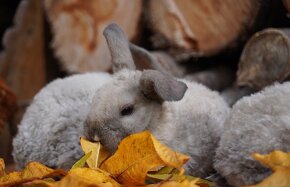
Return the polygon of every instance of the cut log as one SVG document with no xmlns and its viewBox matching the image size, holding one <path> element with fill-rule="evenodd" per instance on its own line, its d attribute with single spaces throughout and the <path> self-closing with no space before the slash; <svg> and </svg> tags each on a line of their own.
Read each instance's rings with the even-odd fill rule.
<svg viewBox="0 0 290 187">
<path fill-rule="evenodd" d="M 259 32 L 254 35 L 247 43 L 240 57 L 239 66 L 237 74 L 237 86 L 248 86 L 252 88 L 260 89 L 273 83 L 276 81 L 283 81 L 289 79 L 290 73 L 290 29 L 274 29 L 270 28 Z"/>
<path fill-rule="evenodd" d="M 1 78 L 0 81 L 0 157 L 4 159 L 6 163 L 11 163 L 12 161 L 11 153 L 12 147 L 12 135 L 10 130 L 11 130 L 11 122 L 17 109 L 17 105 L 16 98 L 14 94 L 11 90 L 5 83 Z"/>
<path fill-rule="evenodd" d="M 209 56 L 217 53 L 229 46 L 234 44 L 240 38 L 253 27 L 256 18 L 260 9 L 260 0 L 202 0 L 198 1 L 190 0 L 151 0 L 147 2 L 146 17 L 153 31 L 157 36 L 152 38 L 154 46 L 158 48 L 169 47 L 177 49 L 183 53 L 190 53 L 195 56 Z"/>
<path fill-rule="evenodd" d="M 0 55 L 0 75 L 8 84 L 16 95 L 19 101 L 29 100 L 42 88 L 45 83 L 45 66 L 43 50 L 44 50 L 43 37 L 43 13 L 42 2 L 38 0 L 22 0 L 18 7 L 17 12 L 14 18 L 14 26 L 6 31 L 3 40 L 4 51 Z"/>
<path fill-rule="evenodd" d="M 3 80 L 0 79 L 0 132 L 5 125 L 10 120 L 17 108 L 16 98 L 14 94 L 9 87 L 5 84 Z"/>
<path fill-rule="evenodd" d="M 45 8 L 53 30 L 54 36 L 52 45 L 55 51 L 55 55 L 59 58 L 65 70 L 71 73 L 94 71 L 107 71 L 111 69 L 111 64 L 109 51 L 102 33 L 105 27 L 109 24 L 113 22 L 119 25 L 124 30 L 130 41 L 138 37 L 140 27 L 139 23 L 142 11 L 142 0 L 84 0 L 68 0 L 64 1 L 52 0 L 45 0 Z"/>
<path fill-rule="evenodd" d="M 289 14 L 290 12 L 290 0 L 283 0 L 283 3 L 288 12 Z"/>
</svg>

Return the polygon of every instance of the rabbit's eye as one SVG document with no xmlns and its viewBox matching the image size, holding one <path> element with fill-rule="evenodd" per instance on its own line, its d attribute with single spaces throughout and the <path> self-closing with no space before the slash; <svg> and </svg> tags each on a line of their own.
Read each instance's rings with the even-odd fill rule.
<svg viewBox="0 0 290 187">
<path fill-rule="evenodd" d="M 124 116 L 129 115 L 133 113 L 134 107 L 133 105 L 124 105 L 126 106 L 122 107 L 122 109 L 120 113 L 123 117 Z"/>
</svg>

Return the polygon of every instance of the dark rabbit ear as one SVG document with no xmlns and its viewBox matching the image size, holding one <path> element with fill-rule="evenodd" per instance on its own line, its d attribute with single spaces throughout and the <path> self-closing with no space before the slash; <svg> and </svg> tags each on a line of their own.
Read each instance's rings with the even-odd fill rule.
<svg viewBox="0 0 290 187">
<path fill-rule="evenodd" d="M 157 70 L 163 72 L 164 72 L 163 68 L 161 66 L 155 56 L 153 56 L 150 52 L 145 49 L 135 45 L 131 43 L 129 45 L 130 50 L 134 60 L 135 64 L 137 67 L 137 68 L 142 70 L 147 69 L 152 69 Z"/>
<path fill-rule="evenodd" d="M 122 30 L 118 25 L 114 24 L 110 24 L 110 25 L 106 27 L 103 33 L 104 37 L 105 37 L 111 54 L 113 66 L 113 72 L 117 72 L 124 68 L 134 70 L 136 69 L 129 47 L 129 43 L 127 38 Z"/>
<path fill-rule="evenodd" d="M 176 80 L 168 74 L 164 74 L 158 71 L 152 70 L 144 70 L 142 74 L 140 81 L 140 87 L 143 94 L 148 98 L 162 103 L 164 101 L 177 101 L 182 99 L 187 89 L 187 85 L 184 83 Z"/>
</svg>

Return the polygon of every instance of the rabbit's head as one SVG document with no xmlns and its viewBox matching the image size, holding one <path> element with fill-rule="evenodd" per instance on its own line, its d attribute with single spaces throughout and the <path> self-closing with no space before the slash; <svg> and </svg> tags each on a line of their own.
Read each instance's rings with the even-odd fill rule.
<svg viewBox="0 0 290 187">
<path fill-rule="evenodd" d="M 165 101 L 177 101 L 182 99 L 187 88 L 186 84 L 176 80 L 169 75 L 155 70 L 147 70 L 141 71 L 135 70 L 135 64 L 130 49 L 130 44 L 122 31 L 116 24 L 111 24 L 105 29 L 104 34 L 110 50 L 112 58 L 114 75 L 112 80 L 98 90 L 94 97 L 91 109 L 87 118 L 84 129 L 84 133 L 88 139 L 99 141 L 112 153 L 116 150 L 119 143 L 123 138 L 130 134 L 146 130 L 151 123 L 157 124 L 158 120 L 165 111 L 162 111 L 162 103 Z M 137 50 L 146 52 L 145 49 L 137 49 Z M 147 53 L 148 57 L 151 58 L 149 53 Z M 156 63 L 154 61 L 150 63 Z"/>
</svg>

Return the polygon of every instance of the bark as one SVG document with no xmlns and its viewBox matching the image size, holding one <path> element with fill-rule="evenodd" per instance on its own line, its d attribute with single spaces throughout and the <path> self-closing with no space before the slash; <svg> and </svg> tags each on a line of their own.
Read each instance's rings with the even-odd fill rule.
<svg viewBox="0 0 290 187">
<path fill-rule="evenodd" d="M 288 12 L 289 14 L 290 12 L 290 0 L 283 0 L 283 3 Z"/>
<path fill-rule="evenodd" d="M 234 44 L 253 27 L 261 7 L 259 2 L 261 0 L 204 0 L 200 1 L 186 0 L 150 0 L 147 5 L 146 16 L 151 28 L 155 34 L 153 38 L 153 43 L 157 48 L 162 47 L 176 48 L 175 52 L 178 51 L 177 55 L 182 56 L 189 56 L 185 54 L 196 56 L 209 56 L 215 54 L 228 47 Z"/>
<path fill-rule="evenodd" d="M 4 51 L 0 55 L 0 75 L 7 83 L 15 93 L 19 101 L 29 100 L 42 88 L 45 83 L 45 69 L 43 35 L 43 18 L 42 3 L 38 0 L 23 0 L 19 5 L 14 20 L 14 26 L 6 31 L 3 40 Z"/>
<path fill-rule="evenodd" d="M 54 48 L 55 54 L 60 60 L 65 70 L 71 73 L 94 71 L 109 71 L 111 68 L 111 59 L 108 48 L 102 33 L 104 29 L 108 24 L 113 22 L 119 25 L 124 30 L 130 41 L 138 37 L 140 27 L 139 23 L 142 10 L 142 0 L 84 0 L 69 0 L 65 1 L 53 0 L 45 0 L 45 8 L 53 30 L 54 36 L 52 46 Z"/>
</svg>

